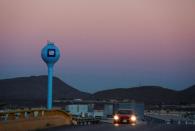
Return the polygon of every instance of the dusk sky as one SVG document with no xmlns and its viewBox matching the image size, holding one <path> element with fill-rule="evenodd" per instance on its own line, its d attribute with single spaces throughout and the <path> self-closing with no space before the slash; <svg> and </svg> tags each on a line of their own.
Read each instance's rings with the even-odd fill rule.
<svg viewBox="0 0 195 131">
<path fill-rule="evenodd" d="M 54 74 L 68 84 L 82 91 L 93 92 L 105 89 L 118 88 L 125 88 L 144 85 L 156 85 L 178 90 L 183 89 L 195 84 L 195 0 L 0 0 L 0 79 L 38 75 L 47 75 L 47 68 L 41 57 L 41 50 L 46 44 L 48 40 L 55 42 L 60 49 L 61 53 L 61 57 L 54 67 Z"/>
</svg>

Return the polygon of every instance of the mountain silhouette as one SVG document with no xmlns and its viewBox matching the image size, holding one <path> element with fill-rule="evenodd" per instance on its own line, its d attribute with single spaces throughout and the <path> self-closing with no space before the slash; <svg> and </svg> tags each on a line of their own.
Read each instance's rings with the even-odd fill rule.
<svg viewBox="0 0 195 131">
<path fill-rule="evenodd" d="M 77 89 L 72 87 L 56 77 L 54 77 L 53 82 L 53 99 L 76 99 L 99 100 L 109 100 L 113 99 L 118 100 L 134 100 L 139 102 L 143 102 L 146 104 L 182 104 L 180 103 L 187 104 L 195 104 L 195 85 L 180 91 L 173 90 L 165 88 L 158 86 L 146 86 L 126 88 L 120 88 L 100 91 L 93 94 L 83 92 Z M 29 102 L 31 106 L 32 105 L 45 105 L 47 98 L 47 76 L 33 76 L 29 77 L 23 77 L 8 79 L 0 80 L 0 103 L 14 104 L 19 105 L 28 105 Z"/>
<path fill-rule="evenodd" d="M 45 102 L 47 98 L 47 76 L 32 76 L 30 77 L 23 77 L 10 79 L 0 80 L 0 101 L 12 104 L 13 103 L 25 103 L 26 101 L 30 101 L 34 103 L 32 104 L 44 103 L 46 103 Z M 63 82 L 63 81 L 56 77 L 54 77 L 53 82 L 53 99 L 75 99 L 79 98 L 83 99 L 88 98 L 90 94 L 78 90 Z"/>
<path fill-rule="evenodd" d="M 126 99 L 129 100 L 133 100 L 143 102 L 146 104 L 182 104 L 180 103 L 190 104 L 195 103 L 195 86 L 190 87 L 184 90 L 178 91 L 173 90 L 157 86 L 143 86 L 139 87 L 127 88 L 122 88 L 106 90 L 97 92 L 92 95 L 92 99 L 99 99 L 106 100 L 113 99 L 122 100 Z"/>
</svg>

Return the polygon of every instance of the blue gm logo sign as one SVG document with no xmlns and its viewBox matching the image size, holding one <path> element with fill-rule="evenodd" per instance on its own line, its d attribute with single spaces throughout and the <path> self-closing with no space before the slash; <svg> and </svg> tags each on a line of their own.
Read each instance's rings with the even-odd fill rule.
<svg viewBox="0 0 195 131">
<path fill-rule="evenodd" d="M 56 55 L 56 50 L 54 49 L 48 49 L 47 53 L 47 57 L 55 57 Z"/>
</svg>

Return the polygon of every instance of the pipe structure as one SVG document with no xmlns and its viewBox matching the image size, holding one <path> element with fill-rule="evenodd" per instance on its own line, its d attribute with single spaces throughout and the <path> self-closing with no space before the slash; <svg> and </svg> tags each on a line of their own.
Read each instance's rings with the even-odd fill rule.
<svg viewBox="0 0 195 131">
<path fill-rule="evenodd" d="M 47 109 L 50 109 L 48 110 L 52 109 L 52 94 L 53 90 L 52 92 L 53 88 L 52 89 L 53 85 L 53 65 L 49 64 L 48 67 L 48 88 L 47 103 Z"/>
</svg>

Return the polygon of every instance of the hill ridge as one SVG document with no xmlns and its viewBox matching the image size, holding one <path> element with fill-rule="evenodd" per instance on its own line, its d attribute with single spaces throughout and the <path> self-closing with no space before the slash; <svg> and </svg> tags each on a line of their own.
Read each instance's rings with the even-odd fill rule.
<svg viewBox="0 0 195 131">
<path fill-rule="evenodd" d="M 137 87 L 121 88 L 117 88 L 99 91 L 92 94 L 81 91 L 67 84 L 57 77 L 54 77 L 53 84 L 53 99 L 79 99 L 102 100 L 108 100 L 112 99 L 123 100 L 125 99 L 139 101 L 143 102 L 147 104 L 156 104 L 163 103 L 168 104 L 191 103 L 195 104 L 195 85 L 193 85 L 188 88 L 179 91 L 159 86 L 152 85 L 148 85 Z M 43 75 L 39 76 L 19 77 L 0 80 L 0 102 L 3 101 L 23 101 L 27 100 L 34 101 L 45 101 L 47 97 L 47 77 L 46 75 Z"/>
</svg>

